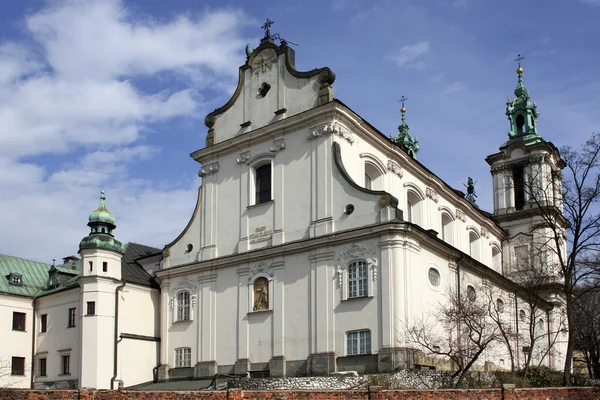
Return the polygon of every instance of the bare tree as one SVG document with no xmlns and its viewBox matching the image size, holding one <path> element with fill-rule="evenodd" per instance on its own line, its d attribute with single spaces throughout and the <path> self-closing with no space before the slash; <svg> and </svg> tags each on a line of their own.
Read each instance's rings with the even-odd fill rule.
<svg viewBox="0 0 600 400">
<path fill-rule="evenodd" d="M 546 289 L 553 289 L 560 294 L 564 305 L 568 327 L 574 326 L 575 304 L 578 298 L 589 291 L 597 289 L 599 273 L 598 264 L 594 262 L 600 249 L 600 213 L 597 206 L 600 199 L 600 134 L 593 134 L 579 150 L 564 146 L 559 152 L 565 165 L 556 164 L 564 169 L 545 170 L 543 162 L 530 167 L 523 184 L 523 190 L 531 206 L 530 212 L 537 217 L 538 223 L 532 226 L 532 231 L 535 253 L 541 257 L 540 265 L 547 268 L 540 273 L 547 277 Z M 570 380 L 575 339 L 573 332 L 570 328 L 568 334 L 564 368 L 564 384 L 569 386 Z M 585 290 L 575 290 L 579 287 L 585 287 Z M 561 210 L 564 206 L 564 216 Z"/>
<path fill-rule="evenodd" d="M 573 328 L 575 335 L 575 345 L 582 353 L 587 366 L 589 378 L 600 379 L 600 293 L 597 291 L 589 291 L 578 297 L 574 304 L 574 317 L 575 325 Z"/>
<path fill-rule="evenodd" d="M 416 321 L 410 326 L 405 326 L 405 336 L 408 343 L 417 347 L 428 355 L 436 357 L 443 357 L 450 360 L 455 371 L 452 375 L 453 387 L 460 387 L 466 375 L 485 350 L 489 348 L 493 343 L 502 341 L 502 335 L 496 323 L 489 318 L 489 306 L 484 295 L 476 299 L 470 294 L 460 294 L 454 291 L 450 291 L 445 302 L 439 305 L 438 309 L 430 315 Z"/>
<path fill-rule="evenodd" d="M 488 311 L 490 319 L 496 324 L 500 336 L 500 340 L 505 347 L 509 355 L 510 364 L 511 368 L 511 372 L 515 372 L 516 368 L 514 343 L 516 342 L 517 331 L 511 319 L 505 309 L 505 302 L 501 298 L 502 293 L 492 287 L 485 291 L 485 296 L 487 297 Z"/>
</svg>

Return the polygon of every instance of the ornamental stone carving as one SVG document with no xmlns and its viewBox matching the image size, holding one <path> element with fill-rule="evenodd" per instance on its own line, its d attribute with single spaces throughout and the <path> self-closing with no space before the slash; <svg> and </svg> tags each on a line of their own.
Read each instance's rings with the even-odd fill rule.
<svg viewBox="0 0 600 400">
<path fill-rule="evenodd" d="M 237 161 L 238 164 L 246 163 L 250 158 L 251 157 L 251 153 L 248 151 L 241 153 L 240 154 L 236 161 Z"/>
<path fill-rule="evenodd" d="M 250 274 L 248 278 L 248 283 L 253 282 L 258 274 L 266 274 L 270 277 L 273 278 L 274 274 L 273 270 L 272 265 L 267 265 L 267 263 L 263 262 L 261 262 L 255 266 L 251 269 Z"/>
<path fill-rule="evenodd" d="M 269 310 L 269 282 L 267 278 L 263 277 L 258 277 L 253 284 L 253 300 L 254 298 L 253 311 Z"/>
<path fill-rule="evenodd" d="M 346 140 L 351 144 L 355 141 L 352 133 L 347 128 L 340 124 L 336 122 L 325 124 L 309 129 L 308 138 L 310 141 L 319 137 L 333 134 L 338 136 Z"/>
<path fill-rule="evenodd" d="M 254 74 L 258 76 L 267 72 L 271 70 L 273 65 L 276 61 L 276 53 L 272 50 L 266 50 L 258 55 L 254 60 L 252 64 L 252 69 Z"/>
<path fill-rule="evenodd" d="M 286 147 L 284 139 L 281 139 L 274 141 L 272 145 L 270 146 L 270 150 L 273 154 L 274 153 L 284 150 Z"/>
<path fill-rule="evenodd" d="M 403 171 L 401 167 L 397 164 L 391 160 L 388 160 L 387 167 L 388 171 L 389 171 L 395 174 L 401 178 L 403 177 Z"/>
<path fill-rule="evenodd" d="M 198 174 L 200 177 L 204 177 L 218 172 L 219 170 L 219 164 L 220 163 L 217 162 L 210 164 L 204 166 L 199 170 Z"/>
<path fill-rule="evenodd" d="M 343 285 L 343 271 L 346 267 L 349 261 L 360 259 L 366 260 L 368 268 L 372 270 L 372 277 L 373 281 L 377 281 L 378 271 L 377 272 L 378 265 L 377 252 L 373 249 L 357 244 L 351 244 L 350 246 L 340 251 L 340 254 L 337 260 L 338 262 L 337 272 L 338 276 L 338 285 L 341 289 Z"/>
<path fill-rule="evenodd" d="M 197 287 L 196 282 L 192 279 L 188 277 L 184 277 L 179 280 L 179 281 L 174 287 L 174 291 L 177 291 L 183 289 L 187 289 L 191 291 L 191 292 L 195 292 L 197 291 Z"/>
<path fill-rule="evenodd" d="M 426 190 L 426 195 L 427 197 L 432 199 L 433 201 L 437 203 L 439 200 L 439 196 L 437 192 L 433 189 L 429 187 L 427 187 Z"/>
<path fill-rule="evenodd" d="M 462 222 L 466 222 L 466 217 L 465 213 L 461 210 L 457 208 L 456 211 L 456 215 L 457 219 L 461 220 Z"/>
<path fill-rule="evenodd" d="M 490 234 L 488 230 L 484 227 L 481 227 L 481 232 L 480 232 L 482 237 L 489 238 L 490 238 Z"/>
</svg>

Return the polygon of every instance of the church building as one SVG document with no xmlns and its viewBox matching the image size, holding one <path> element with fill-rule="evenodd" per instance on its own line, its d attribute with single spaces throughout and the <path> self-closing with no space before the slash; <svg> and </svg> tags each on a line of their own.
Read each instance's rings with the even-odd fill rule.
<svg viewBox="0 0 600 400">
<path fill-rule="evenodd" d="M 89 216 L 90 234 L 79 244 L 79 257 L 66 258 L 61 266 L 42 264 L 1 255 L 0 312 L 4 321 L 12 321 L 12 332 L 6 323 L 0 333 L 6 344 L 0 357 L 12 360 L 12 371 L 27 378 L 24 386 L 117 388 L 152 381 L 214 377 L 217 373 L 267 377 L 326 375 L 338 371 L 380 373 L 419 367 L 436 368 L 435 357 L 428 356 L 402 336 L 402 328 L 435 311 L 451 291 L 464 293 L 473 300 L 492 291 L 498 295 L 493 301 L 516 330 L 526 331 L 524 303 L 516 276 L 534 257 L 536 245 L 548 231 L 536 212 L 537 203 L 528 187 L 540 191 L 549 207 L 562 217 L 561 186 L 562 161 L 556 147 L 538 135 L 537 108 L 524 85 L 520 66 L 514 100 L 507 101 L 506 112 L 511 126 L 507 141 L 485 160 L 490 164 L 494 191 L 494 208 L 491 214 L 476 206 L 472 184 L 466 194 L 449 186 L 417 160 L 420 145 L 409 129 L 403 102 L 397 135 L 388 138 L 332 94 L 336 75 L 327 67 L 301 72 L 295 69 L 295 51 L 268 31 L 257 48 L 246 47 L 247 61 L 239 69 L 239 84 L 228 102 L 206 116 L 206 146 L 190 155 L 200 164 L 201 184 L 194 213 L 178 237 L 161 250 L 132 243 L 125 246 L 115 238 L 116 217 L 107 210 L 102 193 L 100 207 Z M 561 301 L 559 295 L 549 294 L 540 301 L 540 330 L 560 332 Z M 539 340 L 541 364 L 558 370 L 563 367 L 567 336 L 561 333 L 556 341 Z M 484 352 L 478 362 L 481 368 L 510 369 L 509 357 L 499 350 Z M 516 362 L 521 365 L 529 348 L 523 335 L 515 338 Z M 552 255 L 544 253 L 544 264 L 552 265 Z M 557 272 L 547 267 L 548 277 L 557 280 Z M 563 232 L 567 225 L 563 217 L 556 220 Z"/>
</svg>

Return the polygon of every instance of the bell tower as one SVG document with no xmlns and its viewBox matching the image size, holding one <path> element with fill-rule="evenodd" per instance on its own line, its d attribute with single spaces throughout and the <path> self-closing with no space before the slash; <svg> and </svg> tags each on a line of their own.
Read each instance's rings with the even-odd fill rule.
<svg viewBox="0 0 600 400">
<path fill-rule="evenodd" d="M 114 238 L 113 232 L 116 227 L 116 217 L 106 208 L 104 191 L 101 191 L 99 207 L 90 214 L 88 225 L 90 229 L 90 234 L 82 239 L 79 246 L 79 251 L 82 261 L 82 274 L 78 280 L 81 292 L 80 303 L 81 322 L 80 326 L 81 350 L 80 369 L 80 387 L 103 389 L 111 389 L 111 382 L 114 358 L 115 310 L 117 288 L 124 284 L 121 279 L 121 261 L 124 251 L 122 243 Z"/>
<path fill-rule="evenodd" d="M 519 54 L 517 71 L 518 79 L 513 101 L 509 98 L 506 104 L 506 115 L 510 123 L 507 141 L 500 146 L 498 151 L 485 159 L 491 167 L 494 195 L 494 208 L 493 217 L 508 233 L 508 239 L 503 248 L 503 269 L 505 274 L 524 272 L 526 268 L 539 274 L 556 278 L 558 273 L 556 268 L 557 248 L 551 245 L 554 231 L 548 221 L 553 220 L 553 226 L 566 241 L 565 231 L 568 224 L 563 215 L 562 194 L 562 170 L 565 166 L 557 148 L 551 143 L 544 140 L 538 133 L 538 113 L 536 104 L 531 99 L 528 91 L 523 82 L 523 69 L 520 64 L 523 58 Z"/>
</svg>

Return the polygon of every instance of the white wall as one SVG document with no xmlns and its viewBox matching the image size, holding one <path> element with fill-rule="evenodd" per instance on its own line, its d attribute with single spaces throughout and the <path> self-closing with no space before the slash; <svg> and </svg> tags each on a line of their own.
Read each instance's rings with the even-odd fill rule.
<svg viewBox="0 0 600 400">
<path fill-rule="evenodd" d="M 36 299 L 37 304 L 36 315 L 36 347 L 35 351 L 36 357 L 36 372 L 35 383 L 53 382 L 79 379 L 80 342 L 79 338 L 82 310 L 80 300 L 80 292 L 79 287 Z M 62 375 L 62 355 L 70 355 L 70 375 Z M 39 358 L 46 358 L 46 377 L 39 376 Z M 69 308 L 76 308 L 75 327 L 69 327 Z M 47 314 L 47 332 L 41 333 L 41 318 L 43 314 Z"/>
<path fill-rule="evenodd" d="M 31 370 L 31 355 L 33 323 L 32 299 L 25 298 L 0 294 L 0 321 L 2 321 L 0 328 L 0 340 L 3 344 L 0 348 L 0 387 L 26 388 L 30 388 Z M 11 376 L 12 357 L 25 357 L 25 376 Z M 26 331 L 12 331 L 13 312 L 20 312 L 26 314 Z"/>
</svg>

